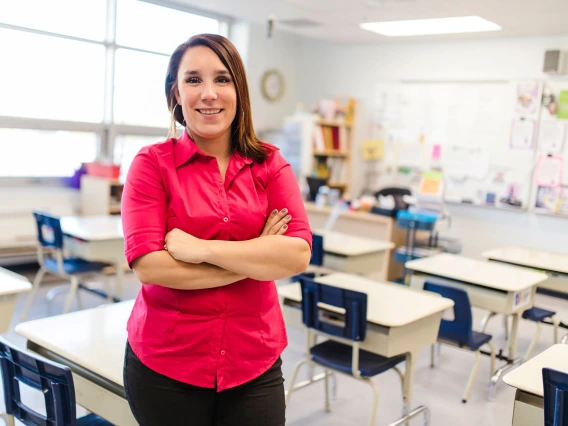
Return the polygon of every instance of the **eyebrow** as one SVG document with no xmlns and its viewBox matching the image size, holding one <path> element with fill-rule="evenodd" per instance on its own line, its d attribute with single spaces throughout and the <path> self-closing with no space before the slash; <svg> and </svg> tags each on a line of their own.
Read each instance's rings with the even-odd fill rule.
<svg viewBox="0 0 568 426">
<path fill-rule="evenodd" d="M 187 70 L 189 71 L 185 71 L 184 75 L 198 75 L 201 73 L 197 70 Z M 213 74 L 220 75 L 230 75 L 230 73 L 226 70 L 218 70 Z"/>
</svg>

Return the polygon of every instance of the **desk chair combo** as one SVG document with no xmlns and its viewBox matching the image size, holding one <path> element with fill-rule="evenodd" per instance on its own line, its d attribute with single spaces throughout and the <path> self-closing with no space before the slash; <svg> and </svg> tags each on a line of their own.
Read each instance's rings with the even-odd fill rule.
<svg viewBox="0 0 568 426">
<path fill-rule="evenodd" d="M 544 426 L 568 426 L 568 374 L 563 372 L 548 368 L 542 368 L 543 384 L 544 419 Z"/>
<path fill-rule="evenodd" d="M 379 390 L 372 378 L 391 369 L 395 370 L 400 377 L 404 388 L 406 376 L 396 367 L 406 360 L 405 353 L 389 358 L 360 349 L 360 343 L 365 340 L 367 324 L 367 294 L 318 283 L 306 277 L 300 277 L 302 292 L 302 314 L 303 322 L 306 327 L 306 358 L 295 365 L 286 396 L 286 406 L 289 406 L 289 400 L 294 387 L 299 370 L 304 364 L 321 366 L 325 369 L 325 410 L 330 413 L 328 374 L 330 370 L 347 375 L 369 384 L 373 390 L 374 398 L 369 425 L 374 426 L 379 396 Z M 426 407 L 419 407 L 389 426 L 395 426 L 408 422 L 411 418 L 423 413 L 425 426 L 429 424 L 429 413 Z M 320 309 L 323 304 L 343 312 L 343 317 Z M 321 343 L 316 343 L 317 335 L 328 339 Z"/>
<path fill-rule="evenodd" d="M 91 290 L 81 284 L 81 280 L 94 273 L 101 274 L 104 269 L 112 265 L 108 263 L 87 261 L 77 257 L 65 257 L 64 253 L 63 234 L 59 218 L 45 213 L 33 211 L 36 222 L 38 235 L 38 261 L 41 266 L 33 281 L 33 288 L 27 299 L 22 315 L 22 320 L 26 319 L 34 297 L 46 272 L 50 273 L 70 281 L 70 289 L 64 307 L 63 313 L 68 313 L 79 288 Z M 107 277 L 104 281 L 107 298 L 111 301 L 111 290 Z M 52 300 L 54 293 L 48 294 L 47 299 Z"/>
<path fill-rule="evenodd" d="M 76 419 L 76 406 L 74 384 L 71 370 L 67 367 L 41 358 L 34 354 L 22 351 L 0 338 L 0 370 L 2 374 L 6 414 L 0 414 L 5 419 L 8 426 L 14 426 L 14 419 L 18 420 L 27 426 L 112 426 L 112 424 L 94 414 L 90 414 L 80 418 Z M 45 406 L 45 416 L 35 411 L 23 402 L 20 393 L 20 383 L 39 391 L 43 395 Z"/>
<path fill-rule="evenodd" d="M 490 365 L 490 378 L 495 370 L 495 350 L 490 342 L 492 336 L 484 333 L 480 333 L 472 330 L 472 311 L 468 295 L 465 290 L 458 288 L 426 281 L 424 284 L 424 290 L 433 292 L 450 299 L 454 301 L 454 319 L 450 320 L 442 319 L 439 331 L 438 342 L 455 346 L 472 351 L 476 354 L 476 360 L 462 398 L 463 403 L 467 402 L 471 389 L 477 373 L 481 356 L 480 348 L 486 344 L 490 349 L 491 364 Z M 431 355 L 431 367 L 434 367 L 434 346 L 432 346 Z M 490 389 L 489 396 L 491 397 L 492 389 Z"/>
</svg>

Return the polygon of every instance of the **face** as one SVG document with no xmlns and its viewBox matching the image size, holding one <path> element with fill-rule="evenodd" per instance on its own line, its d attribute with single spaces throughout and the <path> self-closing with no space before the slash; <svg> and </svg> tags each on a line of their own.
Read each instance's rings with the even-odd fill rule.
<svg viewBox="0 0 568 426">
<path fill-rule="evenodd" d="M 232 77 L 217 55 L 210 49 L 204 46 L 196 46 L 187 50 L 181 60 L 177 78 L 177 87 L 179 92 L 176 96 L 177 102 L 181 105 L 183 113 L 190 135 L 194 138 L 210 140 L 226 137 L 230 138 L 231 126 L 236 114 L 237 98 L 236 89 Z"/>
</svg>

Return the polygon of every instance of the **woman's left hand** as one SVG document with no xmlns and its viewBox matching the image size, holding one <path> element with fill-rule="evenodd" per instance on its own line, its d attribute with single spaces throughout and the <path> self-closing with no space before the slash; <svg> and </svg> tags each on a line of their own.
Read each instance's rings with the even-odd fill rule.
<svg viewBox="0 0 568 426">
<path fill-rule="evenodd" d="M 188 263 L 198 264 L 203 263 L 208 241 L 197 238 L 179 229 L 175 228 L 166 234 L 164 247 L 174 259 Z"/>
</svg>

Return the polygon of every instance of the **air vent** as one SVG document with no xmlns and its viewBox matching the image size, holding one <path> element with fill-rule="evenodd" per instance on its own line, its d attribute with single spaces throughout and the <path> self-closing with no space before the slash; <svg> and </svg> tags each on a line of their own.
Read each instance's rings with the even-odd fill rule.
<svg viewBox="0 0 568 426">
<path fill-rule="evenodd" d="M 279 24 L 296 28 L 300 28 L 315 27 L 320 26 L 322 25 L 314 21 L 307 19 L 299 18 L 297 19 L 279 19 L 277 20 L 277 24 Z"/>
</svg>

